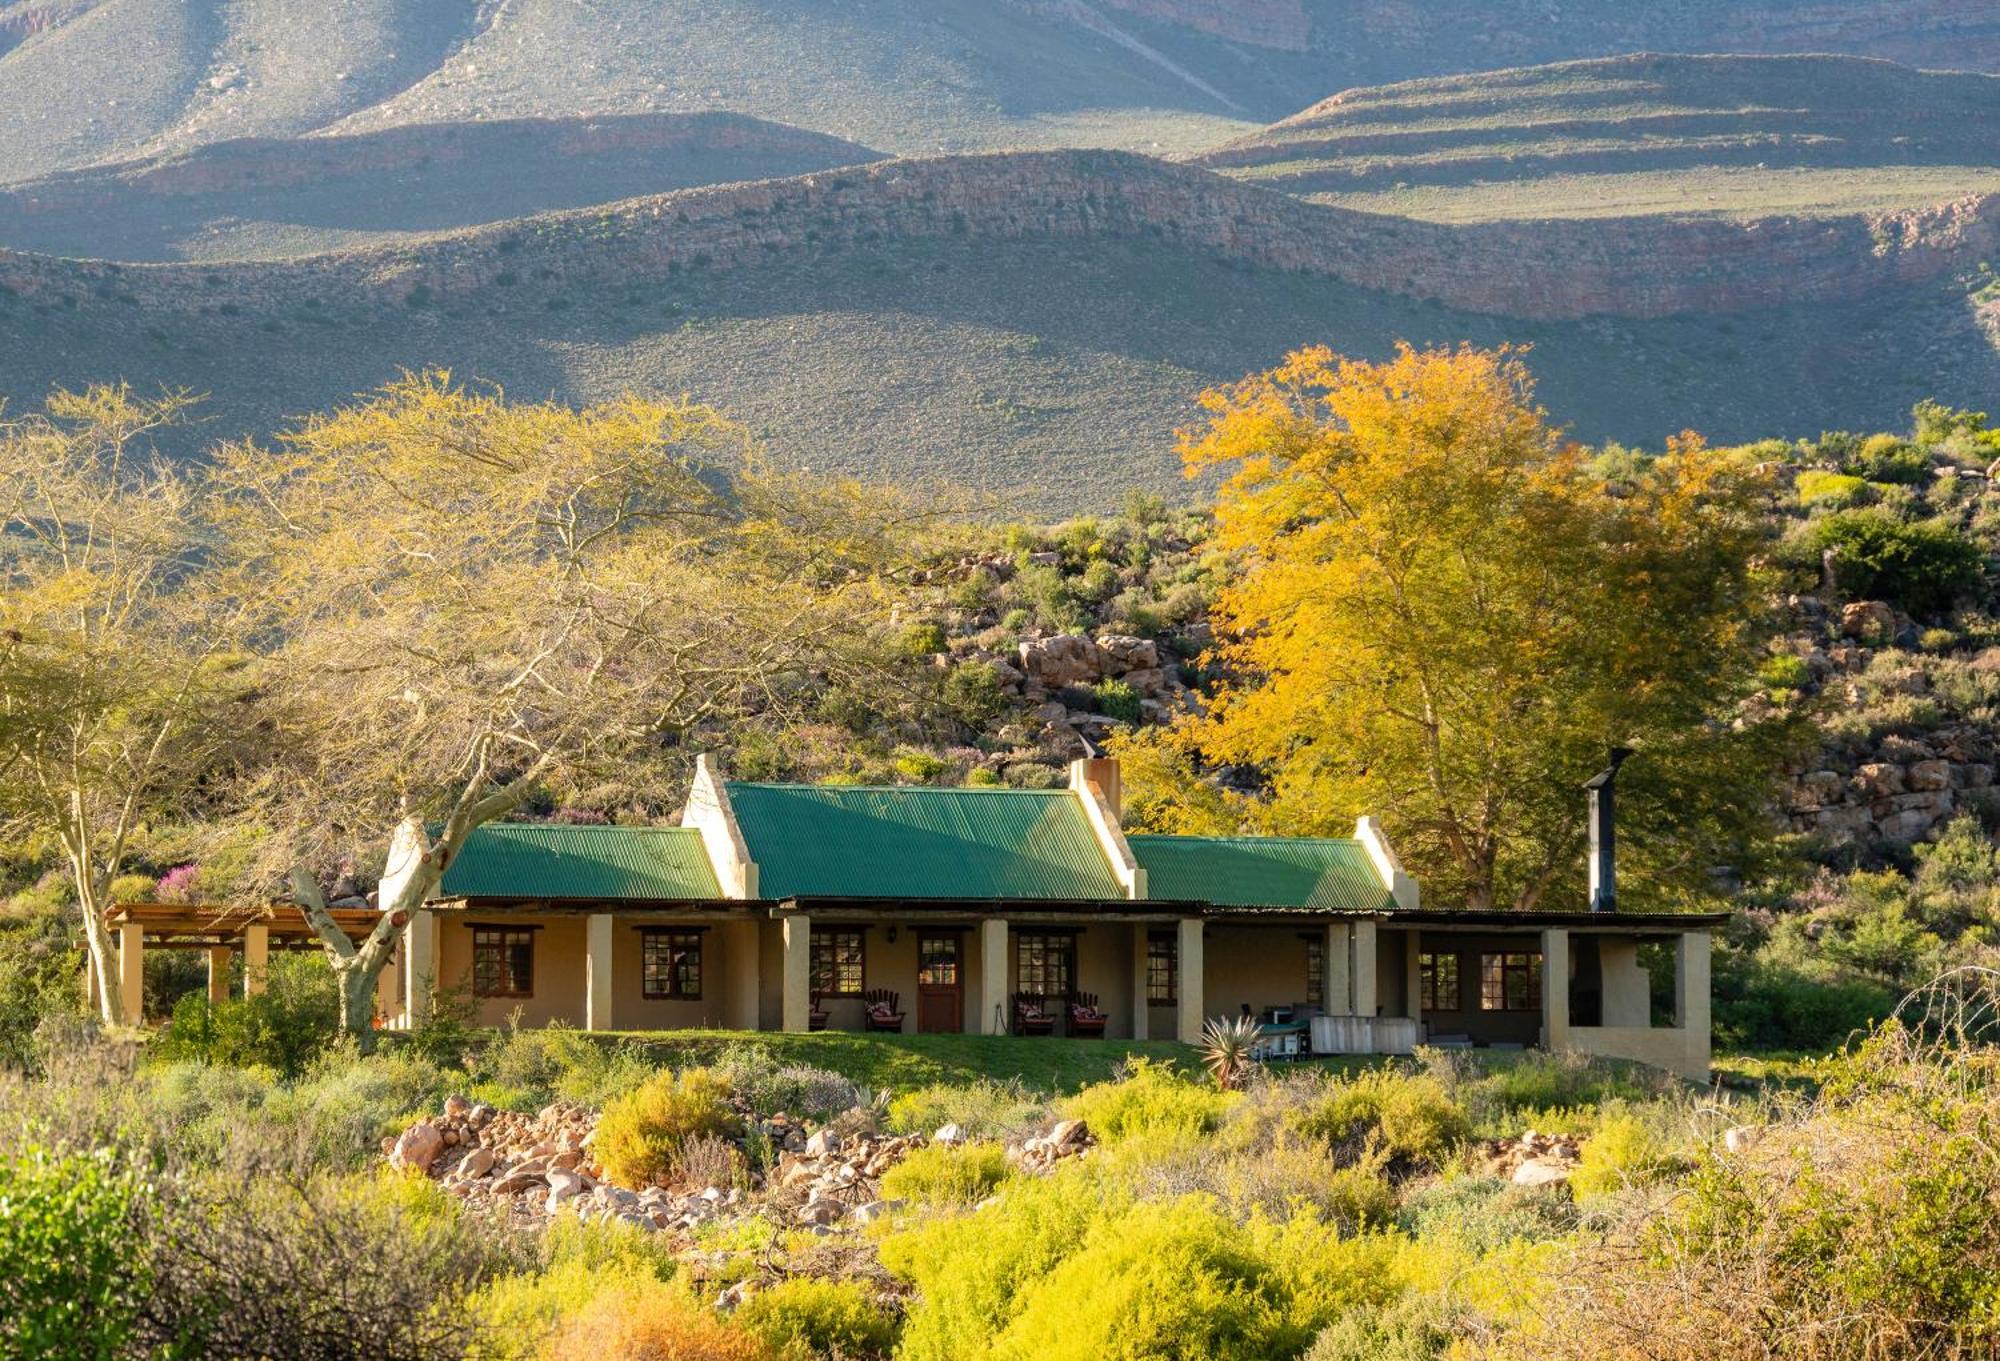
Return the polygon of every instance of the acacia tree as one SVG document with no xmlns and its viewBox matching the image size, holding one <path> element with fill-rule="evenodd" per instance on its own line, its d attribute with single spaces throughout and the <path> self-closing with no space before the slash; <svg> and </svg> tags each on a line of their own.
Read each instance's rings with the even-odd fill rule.
<svg viewBox="0 0 2000 1361">
<path fill-rule="evenodd" d="M 1359 812 L 1380 813 L 1410 860 L 1447 898 L 1471 907 L 1538 905 L 1576 885 L 1585 831 L 1580 787 L 1614 745 L 1638 749 L 1621 806 L 1640 833 L 1624 842 L 1641 885 L 1690 892 L 1756 828 L 1789 724 L 1734 719 L 1760 653 L 1765 607 L 1752 562 L 1765 533 L 1750 473 L 1688 435 L 1613 486 L 1547 422 L 1519 356 L 1507 351 L 1403 349 L 1384 364 L 1342 360 L 1323 347 L 1293 353 L 1283 366 L 1203 397 L 1208 423 L 1181 436 L 1188 474 L 1225 471 L 1217 505 L 1219 539 L 1241 566 L 1217 601 L 1218 659 L 1229 677 L 1212 707 L 1174 734 L 1182 750 L 1208 762 L 1250 764 L 1267 775 L 1272 797 L 1249 811 L 1273 830 L 1336 834 Z"/>
<path fill-rule="evenodd" d="M 862 489 L 769 475 L 749 457 L 743 431 L 704 405 L 624 399 L 581 410 L 464 390 L 442 372 L 409 377 L 349 407 L 305 422 L 268 448 L 246 443 L 218 451 L 224 523 L 241 595 L 257 600 L 268 664 L 269 758 L 243 811 L 264 833 L 264 867 L 286 873 L 340 980 L 344 1026 L 367 1044 L 376 982 L 407 926 L 473 832 L 536 794 L 643 767 L 646 756 L 729 713 L 784 705 L 810 670 L 837 664 L 870 615 L 883 537 Z M 358 944 L 336 926 L 318 886 L 318 873 L 341 861 L 380 862 L 379 919 Z"/>
<path fill-rule="evenodd" d="M 181 416 L 189 403 L 182 395 L 140 400 L 123 387 L 98 387 L 79 393 L 56 391 L 40 412 L 0 426 L 0 685 L 0 816 L 14 833 L 50 835 L 59 844 L 77 902 L 101 1019 L 112 1026 L 140 1020 L 123 1014 L 114 939 L 104 921 L 113 882 L 126 868 L 145 819 L 181 800 L 234 740 L 244 697 L 237 659 L 227 652 L 228 620 L 199 584 L 206 546 L 200 484 L 154 455 L 149 437 Z"/>
</svg>

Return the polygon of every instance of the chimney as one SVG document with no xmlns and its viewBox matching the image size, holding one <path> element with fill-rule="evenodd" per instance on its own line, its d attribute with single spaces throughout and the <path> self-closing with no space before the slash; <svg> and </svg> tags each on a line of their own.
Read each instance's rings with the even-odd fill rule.
<svg viewBox="0 0 2000 1361">
<path fill-rule="evenodd" d="M 1616 912 L 1615 851 L 1615 782 L 1620 766 L 1634 753 L 1628 748 L 1612 747 L 1609 753 L 1609 766 L 1584 784 L 1588 795 L 1589 831 L 1589 907 L 1592 912 Z"/>
<path fill-rule="evenodd" d="M 1093 755 L 1071 762 L 1071 787 L 1080 791 L 1092 784 L 1096 785 L 1103 802 L 1114 819 L 1122 820 L 1122 783 L 1118 761 L 1114 758 Z"/>
</svg>

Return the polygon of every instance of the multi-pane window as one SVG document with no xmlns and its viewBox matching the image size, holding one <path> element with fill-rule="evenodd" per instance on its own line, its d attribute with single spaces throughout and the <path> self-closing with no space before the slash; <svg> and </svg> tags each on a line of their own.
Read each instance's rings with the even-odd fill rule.
<svg viewBox="0 0 2000 1361">
<path fill-rule="evenodd" d="M 920 938 L 918 981 L 920 986 L 946 988 L 958 987 L 959 949 L 960 941 L 957 935 L 927 935 Z"/>
<path fill-rule="evenodd" d="M 864 932 L 858 928 L 829 928 L 824 930 L 814 927 L 810 934 L 812 961 L 812 990 L 817 995 L 825 997 L 859 997 L 864 990 L 865 968 Z"/>
<path fill-rule="evenodd" d="M 477 997 L 531 997 L 533 990 L 533 951 L 534 935 L 532 930 L 476 927 L 473 931 L 473 991 Z"/>
<path fill-rule="evenodd" d="M 1538 1011 L 1542 1002 L 1542 956 L 1538 953 L 1487 953 L 1481 955 L 1481 1011 Z"/>
<path fill-rule="evenodd" d="M 1017 972 L 1017 991 L 1024 994 L 1052 998 L 1066 997 L 1071 990 L 1074 967 L 1075 938 L 1069 934 L 1023 932 L 1018 939 Z"/>
<path fill-rule="evenodd" d="M 1427 1011 L 1455 1012 L 1460 1009 L 1461 1001 L 1458 956 L 1454 953 L 1424 953 L 1419 956 L 1421 1008 Z"/>
<path fill-rule="evenodd" d="M 1325 940 L 1323 934 L 1305 937 L 1305 999 L 1308 1006 L 1326 1008 L 1326 975 Z"/>
<path fill-rule="evenodd" d="M 1146 979 L 1147 1001 L 1153 1005 L 1169 1005 L 1177 1003 L 1178 961 L 1178 940 L 1174 932 L 1151 932 L 1147 939 Z"/>
<path fill-rule="evenodd" d="M 702 935 L 697 932 L 649 929 L 642 932 L 642 994 L 649 999 L 700 1000 L 702 991 Z"/>
</svg>

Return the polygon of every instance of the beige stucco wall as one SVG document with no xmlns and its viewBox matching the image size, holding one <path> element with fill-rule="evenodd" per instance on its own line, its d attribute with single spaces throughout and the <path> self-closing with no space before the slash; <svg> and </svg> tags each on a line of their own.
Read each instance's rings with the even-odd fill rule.
<svg viewBox="0 0 2000 1361">
<path fill-rule="evenodd" d="M 1307 935 L 1323 934 L 1323 928 L 1307 926 L 1246 926 L 1210 922 L 1204 928 L 1204 1006 L 1207 1016 L 1236 1016 L 1247 1003 L 1253 1015 L 1267 1007 L 1303 1004 L 1307 998 Z"/>
<path fill-rule="evenodd" d="M 490 1027 L 504 1025 L 518 1008 L 524 1025 L 543 1026 L 558 1020 L 581 1027 L 586 1012 L 585 921 L 583 917 L 507 913 L 466 916 L 450 913 L 439 913 L 437 976 L 440 989 L 460 991 L 473 1005 L 473 1024 Z M 533 996 L 525 998 L 472 998 L 472 927 L 486 924 L 539 928 L 534 931 Z"/>
</svg>

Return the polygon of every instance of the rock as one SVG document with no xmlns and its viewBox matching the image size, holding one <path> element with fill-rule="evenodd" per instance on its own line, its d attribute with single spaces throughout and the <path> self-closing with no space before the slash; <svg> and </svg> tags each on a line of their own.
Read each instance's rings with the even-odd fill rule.
<svg viewBox="0 0 2000 1361">
<path fill-rule="evenodd" d="M 1538 1157 L 1529 1159 L 1516 1168 L 1511 1180 L 1514 1185 L 1528 1187 L 1567 1184 L 1572 1168 L 1562 1163 Z"/>
<path fill-rule="evenodd" d="M 962 1126 L 956 1123 L 948 1123 L 935 1131 L 932 1137 L 933 1142 L 945 1145 L 954 1145 L 966 1142 L 968 1137 Z"/>
<path fill-rule="evenodd" d="M 443 1134 L 436 1126 L 428 1121 L 420 1121 L 404 1132 L 397 1140 L 390 1156 L 391 1165 L 401 1168 L 407 1168 L 426 1173 L 445 1146 Z"/>
<path fill-rule="evenodd" d="M 493 1193 L 497 1196 L 510 1196 L 541 1186 L 543 1179 L 540 1172 L 521 1169 L 514 1169 L 503 1174 L 493 1187 Z"/>
<path fill-rule="evenodd" d="M 1050 1131 L 1046 1139 L 1048 1147 L 1063 1148 L 1081 1144 L 1089 1140 L 1089 1132 L 1086 1122 L 1076 1119 L 1059 1121 Z"/>
<path fill-rule="evenodd" d="M 472 1106 L 468 1099 L 458 1095 L 448 1096 L 443 1105 L 443 1113 L 446 1119 L 452 1121 L 463 1121 L 471 1114 Z"/>
<path fill-rule="evenodd" d="M 1934 759 L 1917 762 L 1910 767 L 1907 774 L 1907 786 L 1914 791 L 1936 791 L 1949 789 L 1952 785 L 1951 768 L 1948 762 Z"/>
<path fill-rule="evenodd" d="M 830 1225 L 840 1219 L 844 1213 L 844 1208 L 839 1201 L 828 1199 L 822 1199 L 803 1206 L 798 1213 L 798 1220 L 804 1224 L 818 1226 Z"/>
<path fill-rule="evenodd" d="M 472 1179 L 483 1177 L 493 1168 L 496 1161 L 496 1155 L 491 1149 L 483 1147 L 475 1147 L 468 1152 L 458 1165 L 457 1171 L 463 1178 Z"/>
<path fill-rule="evenodd" d="M 1731 1153 L 1741 1153 L 1748 1150 L 1756 1142 L 1759 1132 L 1751 1127 L 1737 1126 L 1725 1130 L 1723 1136 L 1724 1149 Z"/>
<path fill-rule="evenodd" d="M 853 1212 L 851 1217 L 857 1224 L 868 1224 L 883 1218 L 904 1206 L 904 1201 L 897 1199 L 871 1201 L 858 1207 Z"/>
<path fill-rule="evenodd" d="M 563 1204 L 578 1197 L 584 1190 L 583 1179 L 573 1172 L 553 1171 L 547 1176 L 548 1188 L 546 1211 L 552 1215 Z"/>
<path fill-rule="evenodd" d="M 1875 601 L 1854 601 L 1842 607 L 1840 628 L 1843 635 L 1865 641 L 1888 641 L 1896 632 L 1896 619 L 1894 610 L 1886 603 Z"/>
<path fill-rule="evenodd" d="M 1856 770 L 1855 783 L 1858 792 L 1865 797 L 1876 798 L 1896 795 L 1905 792 L 1905 773 L 1900 766 L 1882 762 L 1874 762 L 1862 765 Z"/>
<path fill-rule="evenodd" d="M 1137 670 L 1157 669 L 1160 661 L 1157 645 L 1151 640 L 1125 635 L 1101 635 L 1095 641 L 1105 669 L 1114 673 L 1125 673 Z"/>
<path fill-rule="evenodd" d="M 1840 803 L 1846 782 L 1838 772 L 1830 770 L 1817 770 L 1800 777 L 1795 787 L 1793 806 L 1804 811 L 1826 807 Z"/>
<path fill-rule="evenodd" d="M 829 1128 L 821 1128 L 806 1139 L 804 1153 L 809 1157 L 823 1157 L 839 1150 L 842 1143 L 840 1136 Z"/>
</svg>

